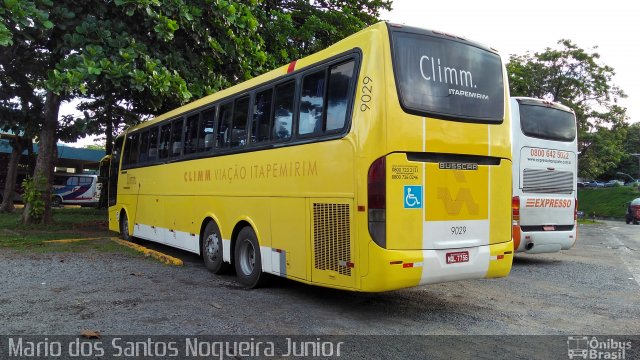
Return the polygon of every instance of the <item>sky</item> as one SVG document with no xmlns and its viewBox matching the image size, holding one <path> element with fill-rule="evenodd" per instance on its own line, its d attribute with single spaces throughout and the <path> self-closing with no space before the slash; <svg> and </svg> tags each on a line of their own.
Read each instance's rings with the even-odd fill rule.
<svg viewBox="0 0 640 360">
<path fill-rule="evenodd" d="M 596 52 L 600 54 L 600 63 L 614 68 L 616 74 L 613 79 L 613 83 L 622 89 L 627 95 L 619 104 L 627 108 L 627 114 L 631 122 L 640 122 L 640 46 L 638 46 L 638 36 L 640 32 L 640 1 L 628 0 L 610 0 L 606 1 L 582 0 L 538 0 L 534 1 L 476 0 L 451 0 L 441 1 L 419 0 L 393 0 L 392 11 L 382 13 L 380 18 L 391 22 L 446 32 L 479 42 L 497 49 L 506 62 L 511 54 L 521 55 L 527 52 L 542 52 L 546 47 L 557 48 L 557 41 L 561 39 L 569 39 L 588 52 Z"/>
</svg>

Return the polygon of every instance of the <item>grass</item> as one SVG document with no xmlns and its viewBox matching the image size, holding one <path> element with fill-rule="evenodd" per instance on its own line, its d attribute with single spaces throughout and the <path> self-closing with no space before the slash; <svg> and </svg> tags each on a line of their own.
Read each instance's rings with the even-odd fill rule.
<svg viewBox="0 0 640 360">
<path fill-rule="evenodd" d="M 636 198 L 640 197 L 640 191 L 635 187 L 619 186 L 621 187 L 578 189 L 578 207 L 580 211 L 584 212 L 586 218 L 599 217 L 623 218 L 626 211 L 628 202 Z"/>
<path fill-rule="evenodd" d="M 88 208 L 62 208 L 53 210 L 54 223 L 50 225 L 25 225 L 20 222 L 22 209 L 18 209 L 12 214 L 0 214 L 0 248 L 37 252 L 79 252 L 93 250 L 107 252 L 118 252 L 137 253 L 132 250 L 121 246 L 109 240 L 114 234 L 108 230 L 107 211 L 102 209 Z M 102 240 L 83 241 L 71 243 L 46 243 L 47 240 L 72 239 L 79 239 L 82 238 L 106 238 Z"/>
</svg>

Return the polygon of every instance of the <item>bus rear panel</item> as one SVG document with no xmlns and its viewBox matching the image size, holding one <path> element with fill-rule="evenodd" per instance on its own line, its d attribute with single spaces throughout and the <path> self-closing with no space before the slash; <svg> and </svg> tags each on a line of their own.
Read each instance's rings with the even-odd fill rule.
<svg viewBox="0 0 640 360">
<path fill-rule="evenodd" d="M 516 97 L 511 99 L 514 168 L 513 179 L 514 185 L 512 202 L 514 245 L 517 252 L 538 253 L 546 253 L 569 249 L 574 245 L 577 235 L 577 143 L 575 115 L 572 110 L 562 105 L 538 99 Z"/>
</svg>

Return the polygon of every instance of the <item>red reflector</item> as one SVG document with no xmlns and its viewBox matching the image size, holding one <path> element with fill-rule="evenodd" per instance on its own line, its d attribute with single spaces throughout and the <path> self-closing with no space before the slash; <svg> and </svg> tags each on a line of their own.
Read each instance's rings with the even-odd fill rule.
<svg viewBox="0 0 640 360">
<path fill-rule="evenodd" d="M 403 268 L 412 268 L 414 264 L 412 263 L 404 263 L 403 266 Z"/>
<path fill-rule="evenodd" d="M 346 264 L 347 268 L 354 268 L 355 266 L 355 264 L 351 262 L 347 262 Z"/>
<path fill-rule="evenodd" d="M 361 212 L 365 212 L 366 210 L 366 206 L 360 205 L 358 205 L 358 211 Z"/>
<path fill-rule="evenodd" d="M 296 64 L 297 60 L 295 60 L 291 62 L 288 67 L 287 72 L 288 73 L 290 73 L 294 71 L 295 69 Z"/>
<path fill-rule="evenodd" d="M 404 262 L 402 261 L 391 261 L 390 264 L 393 265 L 401 264 Z"/>
<path fill-rule="evenodd" d="M 502 253 L 501 255 L 497 255 L 497 260 L 499 260 L 504 259 L 504 255 Z"/>
</svg>

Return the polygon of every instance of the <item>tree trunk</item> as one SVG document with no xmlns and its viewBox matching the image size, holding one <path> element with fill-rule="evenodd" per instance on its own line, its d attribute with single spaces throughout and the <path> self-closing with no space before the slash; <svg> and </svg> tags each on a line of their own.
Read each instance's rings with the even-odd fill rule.
<svg viewBox="0 0 640 360">
<path fill-rule="evenodd" d="M 52 221 L 51 198 L 52 194 L 53 172 L 56 159 L 56 133 L 58 122 L 58 115 L 61 101 L 60 96 L 50 91 L 47 91 L 44 113 L 44 122 L 41 130 L 39 142 L 39 150 L 34 171 L 34 177 L 44 177 L 46 180 L 46 185 L 42 194 L 42 199 L 45 205 L 44 212 L 40 221 L 43 224 L 50 224 Z M 23 212 L 23 222 L 28 224 L 37 221 L 31 215 L 32 204 L 27 203 Z"/>
<path fill-rule="evenodd" d="M 18 167 L 22 152 L 24 143 L 23 139 L 16 137 L 10 141 L 12 148 L 12 152 L 10 156 L 3 192 L 3 200 L 0 206 L 0 213 L 9 213 L 15 210 L 13 203 L 14 199 L 13 197 L 16 185 Z"/>
</svg>

